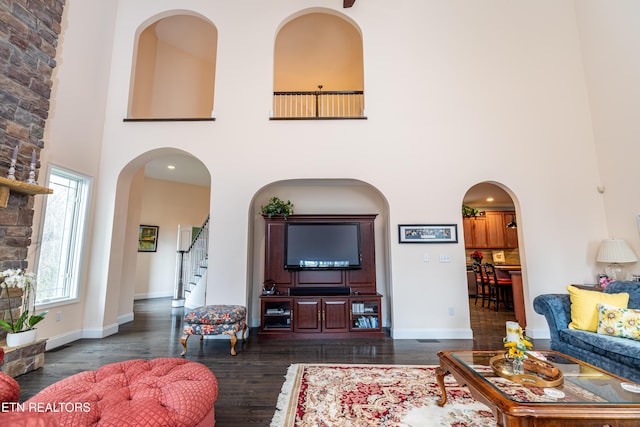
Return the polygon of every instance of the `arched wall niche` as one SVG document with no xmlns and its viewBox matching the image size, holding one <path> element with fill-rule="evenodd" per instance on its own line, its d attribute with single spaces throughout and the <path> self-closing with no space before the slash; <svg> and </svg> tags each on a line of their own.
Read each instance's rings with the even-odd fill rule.
<svg viewBox="0 0 640 427">
<path fill-rule="evenodd" d="M 210 118 L 213 114 L 218 33 L 216 26 L 208 19 L 191 11 L 176 10 L 165 12 L 148 19 L 138 27 L 135 36 L 134 56 L 132 66 L 128 114 L 129 119 Z"/>
<path fill-rule="evenodd" d="M 376 279 L 377 289 L 383 296 L 383 326 L 390 326 L 391 274 L 389 246 L 390 242 L 389 205 L 385 196 L 374 185 L 355 179 L 292 179 L 273 182 L 262 187 L 255 193 L 249 208 L 249 229 L 247 289 L 250 325 L 254 327 L 259 325 L 260 318 L 259 309 L 259 298 L 263 281 L 264 264 L 265 232 L 264 220 L 259 210 L 271 197 L 276 196 L 284 200 L 290 200 L 294 205 L 294 214 L 377 214 L 375 222 L 376 256 Z"/>
<path fill-rule="evenodd" d="M 277 30 L 274 45 L 274 91 L 314 91 L 318 89 L 318 85 L 322 85 L 322 90 L 329 91 L 352 90 L 364 90 L 362 33 L 359 27 L 350 18 L 335 11 L 319 8 L 311 8 L 299 12 L 287 18 Z"/>
</svg>

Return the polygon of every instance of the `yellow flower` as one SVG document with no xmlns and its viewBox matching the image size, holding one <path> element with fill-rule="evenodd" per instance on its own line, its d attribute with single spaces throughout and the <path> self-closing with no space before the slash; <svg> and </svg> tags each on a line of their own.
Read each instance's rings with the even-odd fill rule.
<svg viewBox="0 0 640 427">
<path fill-rule="evenodd" d="M 619 311 L 617 310 L 606 310 L 604 311 L 603 312 L 603 319 L 607 319 L 609 321 L 616 321 L 619 315 Z"/>
</svg>

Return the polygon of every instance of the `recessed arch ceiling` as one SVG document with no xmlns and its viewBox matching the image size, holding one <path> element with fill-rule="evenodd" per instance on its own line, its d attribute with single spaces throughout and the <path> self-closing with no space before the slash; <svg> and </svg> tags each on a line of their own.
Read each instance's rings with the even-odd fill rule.
<svg viewBox="0 0 640 427">
<path fill-rule="evenodd" d="M 199 159 L 188 155 L 174 154 L 157 158 L 150 161 L 145 165 L 145 177 L 194 185 L 209 187 L 211 182 L 210 174 L 205 165 Z M 170 165 L 174 166 L 174 169 L 169 169 Z"/>
<path fill-rule="evenodd" d="M 158 40 L 190 54 L 202 60 L 209 62 L 215 61 L 215 52 L 217 41 L 217 30 L 215 26 L 201 18 L 188 15 L 175 15 L 160 20 L 155 24 L 154 29 Z"/>
<path fill-rule="evenodd" d="M 468 190 L 463 199 L 463 204 L 473 207 L 483 209 L 498 209 L 507 210 L 515 209 L 514 203 L 511 197 L 507 192 L 497 185 L 490 183 L 481 183 L 473 186 Z M 493 201 L 486 201 L 489 197 L 493 198 Z"/>
</svg>

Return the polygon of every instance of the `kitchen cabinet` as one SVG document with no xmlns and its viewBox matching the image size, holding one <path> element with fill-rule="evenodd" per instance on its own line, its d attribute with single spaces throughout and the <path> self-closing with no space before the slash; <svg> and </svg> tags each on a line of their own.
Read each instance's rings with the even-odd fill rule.
<svg viewBox="0 0 640 427">
<path fill-rule="evenodd" d="M 513 218 L 515 221 L 515 212 L 504 212 L 503 215 L 505 226 L 505 248 L 518 248 L 518 237 L 517 228 L 506 228 L 506 224 L 508 224 Z"/>
<path fill-rule="evenodd" d="M 517 228 L 510 229 L 505 227 L 515 215 L 514 211 L 486 211 L 484 215 L 470 218 L 463 218 L 463 223 L 465 243 L 465 248 L 482 249 L 493 249 L 518 248 Z"/>
<path fill-rule="evenodd" d="M 464 218 L 463 222 L 465 241 L 465 247 L 472 248 L 488 248 L 487 241 L 487 222 L 485 216 L 476 216 L 478 217 Z"/>
<path fill-rule="evenodd" d="M 506 229 L 502 212 L 486 212 L 486 236 L 487 248 L 505 248 L 505 231 Z"/>
</svg>

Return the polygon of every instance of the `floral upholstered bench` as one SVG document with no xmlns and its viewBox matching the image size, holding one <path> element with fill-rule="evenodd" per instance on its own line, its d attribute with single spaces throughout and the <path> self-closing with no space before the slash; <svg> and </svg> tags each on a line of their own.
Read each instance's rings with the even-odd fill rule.
<svg viewBox="0 0 640 427">
<path fill-rule="evenodd" d="M 231 344 L 231 355 L 236 356 L 235 346 L 237 339 L 237 332 L 242 331 L 242 339 L 244 343 L 247 328 L 246 319 L 246 307 L 239 305 L 207 305 L 188 311 L 184 316 L 183 334 L 181 341 L 184 349 L 180 356 L 185 356 L 187 349 L 187 341 L 190 335 L 200 335 L 202 341 L 205 335 L 215 335 L 226 334 L 230 336 Z"/>
</svg>

